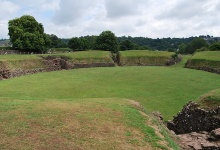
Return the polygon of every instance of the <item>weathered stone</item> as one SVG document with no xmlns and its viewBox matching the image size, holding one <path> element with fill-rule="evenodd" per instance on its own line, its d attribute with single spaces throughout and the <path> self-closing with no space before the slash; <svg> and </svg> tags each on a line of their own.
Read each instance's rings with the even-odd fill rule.
<svg viewBox="0 0 220 150">
<path fill-rule="evenodd" d="M 205 149 L 210 150 L 208 149 L 212 150 L 212 149 L 216 150 L 220 150 L 220 143 L 219 139 L 218 141 L 211 141 L 209 140 L 211 136 L 211 134 L 207 132 L 198 133 L 194 132 L 193 133 L 183 134 L 178 135 L 178 136 L 180 139 L 181 147 L 183 147 L 183 149 L 188 149 L 186 150 L 190 149 L 197 150 Z"/>
<path fill-rule="evenodd" d="M 212 136 L 213 136 L 218 139 L 220 140 L 220 128 L 219 128 L 217 129 L 216 129 L 212 131 L 211 132 Z"/>
<path fill-rule="evenodd" d="M 205 149 L 209 148 L 214 149 L 219 147 L 214 143 L 208 142 L 204 142 L 206 143 L 201 143 L 202 147 L 203 148 L 207 148 Z"/>
</svg>

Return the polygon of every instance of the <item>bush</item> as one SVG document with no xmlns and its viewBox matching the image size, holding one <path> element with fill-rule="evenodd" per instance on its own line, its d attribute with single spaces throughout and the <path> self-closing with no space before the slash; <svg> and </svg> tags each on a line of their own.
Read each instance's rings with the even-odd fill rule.
<svg viewBox="0 0 220 150">
<path fill-rule="evenodd" d="M 209 47 L 211 51 L 220 51 L 220 42 L 217 42 L 213 44 Z"/>
<path fill-rule="evenodd" d="M 205 51 L 209 51 L 210 49 L 206 47 L 202 47 L 202 48 L 195 50 L 198 52 Z"/>
</svg>

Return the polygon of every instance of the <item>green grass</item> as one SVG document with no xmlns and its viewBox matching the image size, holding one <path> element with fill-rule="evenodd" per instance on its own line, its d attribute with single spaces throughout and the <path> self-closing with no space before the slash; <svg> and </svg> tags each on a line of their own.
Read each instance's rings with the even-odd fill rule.
<svg viewBox="0 0 220 150">
<path fill-rule="evenodd" d="M 30 60 L 41 59 L 39 56 L 41 55 L 19 55 L 11 54 L 9 55 L 0 55 L 0 61 L 10 61 L 25 60 Z"/>
<path fill-rule="evenodd" d="M 220 51 L 202 51 L 204 52 L 199 52 L 195 53 L 192 57 L 192 59 L 200 59 L 209 60 L 216 61 L 220 61 Z"/>
<path fill-rule="evenodd" d="M 6 55 L 0 55 L 0 61 L 7 61 L 22 60 L 26 60 L 41 59 L 41 56 L 46 56 L 50 55 L 55 56 L 65 56 L 70 58 L 71 59 L 88 59 L 92 58 L 93 59 L 101 59 L 108 58 L 109 60 L 110 56 L 110 52 L 106 51 L 81 51 L 77 52 L 66 53 L 58 54 L 40 54 L 24 55 L 12 55 L 14 54 Z"/>
<path fill-rule="evenodd" d="M 134 100 L 141 103 L 146 113 L 154 111 L 160 111 L 164 117 L 165 121 L 172 118 L 188 101 L 195 100 L 199 102 L 203 99 L 213 101 L 212 105 L 219 105 L 220 94 L 220 90 L 214 90 L 220 88 L 220 79 L 219 75 L 197 70 L 183 68 L 185 62 L 192 56 L 183 56 L 183 61 L 171 67 L 128 67 L 98 68 L 67 70 L 54 72 L 41 73 L 0 81 L 0 137 L 0 149 L 69 149 L 73 148 L 78 149 L 152 149 L 156 148 L 167 149 L 168 145 L 173 149 L 178 149 L 178 146 L 170 139 L 169 134 L 161 125 L 154 121 L 150 121 L 152 117 L 140 115 L 141 108 L 137 108 L 130 105 L 130 100 Z M 92 52 L 75 53 L 61 54 L 73 60 L 88 60 L 88 57 L 102 60 L 110 56 L 109 52 L 103 52 L 96 51 Z M 163 137 L 157 135 L 157 129 Z"/>
<path fill-rule="evenodd" d="M 220 89 L 215 89 L 217 90 L 213 90 L 207 93 L 206 93 L 203 95 L 198 99 L 198 103 L 199 103 L 201 107 L 208 109 L 214 109 L 219 106 L 220 106 Z"/>
<path fill-rule="evenodd" d="M 166 62 L 170 60 L 172 55 L 174 54 L 173 52 L 157 51 L 139 50 L 130 50 L 128 51 L 120 51 L 119 54 L 120 63 L 121 65 L 130 66 L 144 65 L 145 66 L 163 66 L 167 63 Z"/>
<path fill-rule="evenodd" d="M 120 51 L 120 54 L 125 57 L 172 57 L 170 56 L 175 53 L 172 52 L 162 51 L 156 51 L 140 50 L 130 50 L 128 51 Z"/>
<path fill-rule="evenodd" d="M 114 63 L 110 56 L 111 56 L 111 53 L 107 51 L 96 51 L 93 50 L 89 51 L 82 51 L 69 53 L 63 54 L 62 53 L 61 56 L 65 56 L 69 58 L 71 62 L 86 63 L 94 63 L 98 62 L 109 63 Z M 60 55 L 60 54 L 56 54 L 59 55 Z"/>
<path fill-rule="evenodd" d="M 190 68 L 200 69 L 203 68 L 207 68 L 214 69 L 215 72 L 219 72 L 220 66 L 220 52 L 218 51 L 204 51 L 202 52 L 198 52 L 193 55 L 188 61 L 186 66 Z"/>
<path fill-rule="evenodd" d="M 44 73 L 21 77 L 3 81 L 1 81 L 0 88 L 1 89 L 0 97 L 14 99 L 35 100 L 58 99 L 65 99 L 94 98 L 112 98 L 112 97 L 133 99 L 140 102 L 145 107 L 147 111 L 159 111 L 164 115 L 165 120 L 170 119 L 178 112 L 187 101 L 196 100 L 201 95 L 209 91 L 219 88 L 220 79 L 219 75 L 197 70 L 191 70 L 183 68 L 155 67 L 117 67 L 113 68 L 103 68 L 81 69 L 66 71 Z"/>
<path fill-rule="evenodd" d="M 174 67 L 177 68 L 175 67 L 180 68 L 184 68 L 186 63 L 188 60 L 189 59 L 193 56 L 191 55 L 183 55 L 179 57 L 182 57 L 182 60 L 178 63 L 177 63 L 171 67 Z"/>
</svg>

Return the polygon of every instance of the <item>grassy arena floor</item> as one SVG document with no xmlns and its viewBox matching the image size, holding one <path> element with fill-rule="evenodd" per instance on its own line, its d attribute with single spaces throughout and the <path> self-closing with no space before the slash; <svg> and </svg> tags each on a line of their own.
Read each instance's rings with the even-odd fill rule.
<svg viewBox="0 0 220 150">
<path fill-rule="evenodd" d="M 0 98 L 4 98 L 30 100 L 63 99 L 67 99 L 71 100 L 83 98 L 125 98 L 135 100 L 141 103 L 147 111 L 161 111 L 165 119 L 165 120 L 170 119 L 178 112 L 187 101 L 191 100 L 195 100 L 201 95 L 209 91 L 219 88 L 220 79 L 219 75 L 201 71 L 183 68 L 155 67 L 115 67 L 113 68 L 100 68 L 80 69 L 67 71 L 63 71 L 44 73 L 37 74 L 1 81 L 0 88 L 1 89 Z"/>
</svg>

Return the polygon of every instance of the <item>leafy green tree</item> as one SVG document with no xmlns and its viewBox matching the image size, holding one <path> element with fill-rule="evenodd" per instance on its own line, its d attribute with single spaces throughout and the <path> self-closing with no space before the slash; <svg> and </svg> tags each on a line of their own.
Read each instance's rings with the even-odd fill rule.
<svg viewBox="0 0 220 150">
<path fill-rule="evenodd" d="M 89 46 L 89 41 L 85 38 L 81 38 L 83 37 L 79 38 L 75 37 L 76 38 L 71 38 L 68 43 L 69 48 L 73 50 L 84 50 L 89 49 L 90 45 Z"/>
<path fill-rule="evenodd" d="M 95 45 L 95 49 L 110 51 L 115 52 L 113 53 L 118 52 L 118 44 L 117 39 L 115 35 L 115 34 L 110 31 L 104 31 L 97 37 Z"/>
<path fill-rule="evenodd" d="M 51 42 L 50 44 L 50 48 L 67 48 L 68 47 L 67 42 L 66 42 L 63 40 L 57 37 L 56 35 L 52 34 L 51 35 L 47 34 L 47 35 Z"/>
<path fill-rule="evenodd" d="M 208 47 L 208 43 L 202 38 L 197 38 L 193 39 L 189 44 L 181 44 L 179 47 L 180 53 L 185 54 L 194 54 L 192 53 L 196 52 L 197 49 L 200 49 L 204 47 L 204 48 L 207 47 Z"/>
<path fill-rule="evenodd" d="M 220 51 L 220 42 L 216 42 L 214 43 L 209 47 L 211 51 Z"/>
<path fill-rule="evenodd" d="M 208 47 L 208 43 L 202 38 L 197 38 L 193 40 L 190 44 L 190 49 L 187 51 L 191 54 L 193 53 L 198 49 L 199 49 L 203 47 Z"/>
<path fill-rule="evenodd" d="M 8 25 L 10 40 L 13 46 L 13 48 L 21 50 L 36 51 L 46 52 L 47 48 L 50 44 L 50 40 L 46 34 L 44 33 L 44 29 L 42 24 L 37 22 L 34 17 L 27 15 L 21 16 L 23 17 L 13 19 L 8 22 Z"/>
<path fill-rule="evenodd" d="M 133 42 L 129 40 L 124 40 L 120 42 L 120 50 L 124 51 L 125 50 L 133 50 L 135 46 Z"/>
<path fill-rule="evenodd" d="M 186 49 L 188 46 L 188 44 L 182 43 L 182 44 L 178 46 L 179 51 L 178 52 L 182 54 L 185 54 Z"/>
<path fill-rule="evenodd" d="M 69 48 L 73 50 L 80 50 L 81 48 L 81 42 L 79 38 L 75 37 L 76 38 L 71 38 L 68 43 Z"/>
<path fill-rule="evenodd" d="M 49 37 L 49 38 L 51 42 L 50 44 L 50 48 L 58 48 L 59 46 L 59 44 L 61 41 L 56 35 L 52 34 L 47 36 Z"/>
</svg>

